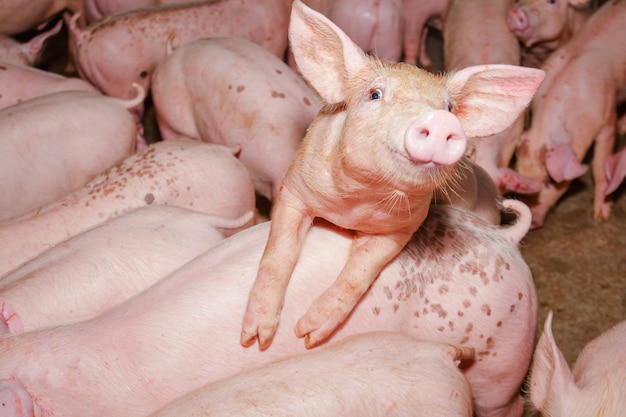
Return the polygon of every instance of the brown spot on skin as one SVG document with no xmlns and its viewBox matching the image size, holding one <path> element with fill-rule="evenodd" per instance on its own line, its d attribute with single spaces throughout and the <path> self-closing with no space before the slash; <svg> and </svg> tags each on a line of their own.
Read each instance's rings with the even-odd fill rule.
<svg viewBox="0 0 626 417">
<path fill-rule="evenodd" d="M 454 323 L 453 321 L 449 321 L 448 324 L 448 328 L 449 326 L 450 331 L 454 331 Z"/>
<path fill-rule="evenodd" d="M 497 323 L 497 327 L 501 327 L 503 323 L 502 321 L 498 321 Z"/>
<path fill-rule="evenodd" d="M 490 306 L 487 304 L 483 304 L 481 307 L 481 311 L 487 315 L 487 316 L 491 316 L 491 311 L 492 313 Z"/>
<path fill-rule="evenodd" d="M 393 295 L 389 287 L 387 286 L 386 285 L 383 289 L 384 292 L 386 296 L 389 300 L 391 300 Z"/>
<path fill-rule="evenodd" d="M 464 316 L 464 312 L 463 312 L 459 310 L 458 312 L 457 310 L 457 314 L 459 317 L 463 317 Z"/>
<path fill-rule="evenodd" d="M 399 310 L 399 306 L 398 304 L 394 304 L 393 308 L 394 312 L 394 313 L 398 311 Z"/>
<path fill-rule="evenodd" d="M 380 308 L 378 307 L 374 307 L 372 310 L 373 314 L 377 316 L 380 314 Z"/>
<path fill-rule="evenodd" d="M 144 70 L 145 71 L 141 71 L 140 76 L 142 78 L 146 78 L 148 75 L 148 71 Z"/>
<path fill-rule="evenodd" d="M 464 344 L 468 342 L 469 338 L 469 336 L 465 336 L 460 340 L 460 344 Z"/>
<path fill-rule="evenodd" d="M 438 290 L 440 295 L 448 293 L 449 290 L 447 286 L 445 285 L 441 285 Z"/>
<path fill-rule="evenodd" d="M 149 205 L 150 205 L 154 202 L 155 198 L 153 194 L 151 193 L 149 193 L 144 196 L 144 198 L 145 202 Z"/>
<path fill-rule="evenodd" d="M 276 69 L 276 73 L 280 75 L 283 73 L 282 70 L 278 69 Z"/>
<path fill-rule="evenodd" d="M 514 312 L 515 308 L 515 305 L 511 305 L 510 307 L 510 311 L 511 313 Z"/>
<path fill-rule="evenodd" d="M 492 337 L 488 337 L 486 341 L 486 347 L 488 350 L 492 350 L 494 348 L 495 344 L 495 343 Z"/>
<path fill-rule="evenodd" d="M 465 333 L 470 333 L 473 329 L 473 323 L 468 323 L 467 327 L 466 325 Z"/>
<path fill-rule="evenodd" d="M 244 91 L 245 90 L 245 86 L 241 85 L 238 85 L 236 89 L 237 93 L 240 93 Z"/>
<path fill-rule="evenodd" d="M 230 90 L 233 88 L 232 84 L 229 84 L 228 87 L 229 91 Z"/>
<path fill-rule="evenodd" d="M 518 293 L 518 300 L 522 301 L 521 300 L 523 299 L 523 295 L 520 291 L 520 293 Z"/>
<path fill-rule="evenodd" d="M 440 332 L 442 332 L 446 329 L 442 326 L 441 326 L 436 329 Z"/>
<path fill-rule="evenodd" d="M 463 301 L 463 307 L 467 309 L 468 308 L 472 305 L 471 304 L 470 300 L 467 300 L 467 299 Z"/>
<path fill-rule="evenodd" d="M 420 317 L 420 313 L 419 311 L 415 311 L 413 315 L 416 317 Z"/>
<path fill-rule="evenodd" d="M 469 291 L 472 296 L 476 296 L 477 294 L 477 289 L 475 287 L 471 287 L 470 286 Z"/>
<path fill-rule="evenodd" d="M 286 98 L 285 94 L 284 93 L 280 93 L 275 91 L 272 91 L 271 94 L 272 97 L 275 98 Z"/>
<path fill-rule="evenodd" d="M 444 318 L 447 317 L 448 313 L 443 308 L 440 304 L 432 304 L 431 307 L 432 312 L 436 312 L 440 318 Z"/>
<path fill-rule="evenodd" d="M 305 98 L 304 96 L 303 101 L 306 106 L 311 106 L 311 104 L 310 100 L 306 97 Z"/>
</svg>

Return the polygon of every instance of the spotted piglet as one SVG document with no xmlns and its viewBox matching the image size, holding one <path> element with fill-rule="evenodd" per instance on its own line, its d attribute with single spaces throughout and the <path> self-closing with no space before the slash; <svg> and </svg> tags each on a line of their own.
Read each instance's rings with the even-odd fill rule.
<svg viewBox="0 0 626 417">
<path fill-rule="evenodd" d="M 434 190 L 454 178 L 457 165 L 466 148 L 466 137 L 485 137 L 502 130 L 512 123 L 528 104 L 543 78 L 543 71 L 515 66 L 496 65 L 470 67 L 446 76 L 434 75 L 411 65 L 385 62 L 367 55 L 327 18 L 297 1 L 293 4 L 289 35 L 292 49 L 300 71 L 326 103 L 310 126 L 288 171 L 273 209 L 271 231 L 259 268 L 257 279 L 250 294 L 240 339 L 243 346 L 250 346 L 258 339 L 261 349 L 269 347 L 276 331 L 286 289 L 306 236 L 315 218 L 323 218 L 351 233 L 352 241 L 350 256 L 335 282 L 314 302 L 296 325 L 296 336 L 305 337 L 306 347 L 312 347 L 329 336 L 346 318 L 381 271 L 401 250 L 427 216 Z"/>
</svg>

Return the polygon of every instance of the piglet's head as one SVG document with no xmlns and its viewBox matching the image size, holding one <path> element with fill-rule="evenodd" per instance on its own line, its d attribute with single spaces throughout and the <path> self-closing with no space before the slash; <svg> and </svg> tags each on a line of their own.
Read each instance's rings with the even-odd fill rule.
<svg viewBox="0 0 626 417">
<path fill-rule="evenodd" d="M 398 188 L 419 186 L 427 181 L 436 185 L 449 177 L 454 165 L 465 153 L 467 137 L 486 137 L 502 131 L 512 123 L 529 103 L 544 77 L 542 70 L 505 65 L 474 66 L 446 75 L 436 75 L 409 64 L 386 62 L 365 54 L 350 38 L 328 19 L 297 0 L 293 4 L 289 35 L 291 46 L 299 71 L 326 103 L 311 128 L 319 132 L 319 124 L 325 124 L 323 139 L 328 145 L 337 147 L 336 157 L 344 164 L 344 169 L 375 177 L 396 178 Z"/>
</svg>

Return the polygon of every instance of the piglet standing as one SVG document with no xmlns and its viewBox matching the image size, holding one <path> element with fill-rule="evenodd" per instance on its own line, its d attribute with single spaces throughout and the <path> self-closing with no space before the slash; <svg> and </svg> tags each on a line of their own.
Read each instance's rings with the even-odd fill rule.
<svg viewBox="0 0 626 417">
<path fill-rule="evenodd" d="M 557 417 L 586 417 L 590 416 L 623 417 L 626 410 L 626 321 L 622 321 L 587 344 L 578 357 L 571 371 L 554 338 L 552 332 L 552 312 L 550 311 L 545 323 L 544 331 L 537 344 L 530 376 L 530 401 L 544 416 Z"/>
<path fill-rule="evenodd" d="M 296 326 L 296 336 L 305 337 L 306 346 L 312 347 L 329 336 L 344 320 L 387 263 L 399 253 L 427 215 L 434 190 L 454 176 L 456 164 L 466 150 L 466 136 L 484 137 L 505 129 L 528 104 L 543 77 L 543 71 L 513 66 L 480 66 L 464 69 L 450 76 L 437 76 L 409 64 L 385 62 L 364 54 L 339 28 L 320 14 L 297 1 L 293 4 L 290 28 L 291 46 L 300 71 L 326 103 L 312 123 L 287 173 L 279 195 L 273 207 L 271 231 L 243 321 L 241 344 L 249 347 L 258 338 L 261 349 L 268 347 L 275 333 L 289 280 L 300 255 L 302 245 L 314 219 L 320 217 L 352 232 L 351 253 L 344 268 L 332 286 L 315 300 Z"/>
<path fill-rule="evenodd" d="M 508 13 L 507 21 L 509 29 L 514 33 L 524 47 L 523 54 L 525 65 L 540 67 L 542 62 L 555 50 L 567 42 L 583 25 L 596 9 L 595 4 L 597 0 L 517 0 Z"/>
<path fill-rule="evenodd" d="M 509 31 L 506 21 L 506 15 L 514 0 L 451 0 L 446 13 L 443 29 L 444 64 L 446 72 L 481 64 L 501 64 L 520 65 L 520 47 L 516 37 Z M 507 129 L 490 137 L 471 141 L 468 151 L 469 158 L 485 170 L 501 194 L 511 191 L 524 194 L 538 192 L 541 186 L 539 181 L 525 177 L 509 167 L 524 126 L 525 111 Z M 481 21 L 480 25 L 476 25 L 477 20 Z"/>
<path fill-rule="evenodd" d="M 404 29 L 403 50 L 404 55 L 403 59 L 406 63 L 415 65 L 419 64 L 425 67 L 429 67 L 433 64 L 428 55 L 426 48 L 429 28 L 434 28 L 441 30 L 443 26 L 444 17 L 450 0 L 403 0 Z"/>
<path fill-rule="evenodd" d="M 320 101 L 312 89 L 286 64 L 266 49 L 248 40 L 233 37 L 223 38 L 214 37 L 191 42 L 177 48 L 157 67 L 153 75 L 152 96 L 161 137 L 166 141 L 182 136 L 223 145 L 240 147 L 238 158 L 248 169 L 258 193 L 270 199 L 275 198 L 288 167 L 295 154 L 308 126 L 320 108 Z"/>
<path fill-rule="evenodd" d="M 386 417 L 425 416 L 471 417 L 473 406 L 470 386 L 458 367 L 462 360 L 466 362 L 474 357 L 473 349 L 459 348 L 444 344 L 423 342 L 392 332 L 371 332 L 352 336 L 324 347 L 250 370 L 205 386 L 182 397 L 151 416 L 156 417 L 205 416 L 220 417 L 241 416 L 306 417 L 323 416 Z"/>
<path fill-rule="evenodd" d="M 540 88 L 532 105 L 532 122 L 530 128 L 522 136 L 517 152 L 516 168 L 522 174 L 540 181 L 544 184 L 538 194 L 528 201 L 532 211 L 534 228 L 542 226 L 547 214 L 569 187 L 572 181 L 585 173 L 586 169 L 581 162 L 593 144 L 592 172 L 595 185 L 593 209 L 593 218 L 609 219 L 612 203 L 605 195 L 608 183 L 605 164 L 614 149 L 617 114 L 616 109 L 617 92 L 626 85 L 626 54 L 615 51 L 626 51 L 626 0 L 606 2 L 567 43 L 552 54 L 545 63 L 546 79 Z"/>
</svg>

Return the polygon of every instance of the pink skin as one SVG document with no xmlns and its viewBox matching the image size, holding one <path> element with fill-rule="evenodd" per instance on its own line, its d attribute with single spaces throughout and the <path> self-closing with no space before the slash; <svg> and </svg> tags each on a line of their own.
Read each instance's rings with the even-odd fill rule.
<svg viewBox="0 0 626 417">
<path fill-rule="evenodd" d="M 451 0 L 446 13 L 443 29 L 444 51 L 444 66 L 447 71 L 457 70 L 476 65 L 500 63 L 514 65 L 520 65 L 520 47 L 516 37 L 509 31 L 506 21 L 506 16 L 514 0 Z M 524 113 L 509 128 L 488 138 L 471 141 L 468 156 L 486 171 L 496 186 L 499 193 L 504 194 L 510 191 L 521 193 L 536 193 L 542 187 L 540 182 L 523 176 L 509 167 L 524 126 Z M 475 25 L 479 19 L 481 24 Z"/>
<path fill-rule="evenodd" d="M 545 63 L 546 79 L 540 88 L 532 105 L 533 120 L 530 129 L 523 134 L 517 154 L 517 170 L 522 174 L 543 182 L 544 186 L 530 204 L 533 212 L 533 227 L 541 227 L 550 208 L 555 205 L 568 188 L 572 180 L 583 174 L 587 168 L 580 164 L 589 149 L 594 144 L 592 171 L 595 185 L 593 211 L 594 218 L 606 219 L 610 217 L 611 201 L 605 197 L 608 184 L 605 164 L 613 151 L 615 139 L 616 109 L 616 92 L 626 84 L 626 56 L 615 54 L 615 50 L 626 49 L 626 27 L 622 24 L 626 16 L 626 2 L 607 2 L 589 20 L 585 26 L 564 46 L 555 52 Z M 581 96 L 588 105 L 580 106 Z"/>
<path fill-rule="evenodd" d="M 394 61 L 399 61 L 402 55 L 403 33 L 403 7 L 402 0 L 391 0 L 382 2 L 377 0 L 305 0 L 304 4 L 325 15 L 346 33 L 361 49 L 382 59 Z"/>
<path fill-rule="evenodd" d="M 132 94 L 132 83 L 138 83 L 148 91 L 153 70 L 167 55 L 168 47 L 175 47 L 197 39 L 219 36 L 236 36 L 245 38 L 261 45 L 282 59 L 287 43 L 286 33 L 288 18 L 289 3 L 284 0 L 271 0 L 260 2 L 253 0 L 229 0 L 213 2 L 191 3 L 151 9 L 134 10 L 110 16 L 83 29 L 76 25 L 77 15 L 68 21 L 70 36 L 70 52 L 79 74 L 109 96 L 125 98 Z M 138 118 L 143 113 L 143 105 L 134 108 Z"/>
<path fill-rule="evenodd" d="M 251 368 L 303 352 L 306 348 L 292 332 L 297 320 L 307 309 L 307 300 L 328 288 L 349 257 L 351 238 L 345 231 L 321 225 L 314 226 L 306 241 L 302 256 L 295 270 L 284 307 L 284 320 L 279 327 L 273 345 L 264 351 L 242 347 L 239 342 L 239 326 L 270 228 L 268 221 L 232 236 L 135 297 L 88 321 L 11 336 L 0 340 L 0 378 L 17 391 L 25 389 L 36 402 L 37 416 L 83 416 L 88 414 L 127 417 L 148 415 L 191 390 Z M 504 205 L 518 210 L 519 218 L 512 227 L 494 227 L 485 223 L 471 212 L 448 206 L 432 207 L 430 216 L 404 250 L 387 265 L 347 320 L 334 334 L 332 340 L 339 340 L 351 335 L 380 330 L 398 332 L 411 337 L 476 350 L 476 361 L 462 369 L 471 386 L 477 415 L 481 417 L 522 416 L 523 402 L 519 390 L 531 360 L 535 330 L 537 301 L 531 274 L 516 246 L 530 226 L 530 212 L 522 203 L 510 200 Z M 1 395 L 14 399 L 14 394 L 5 390 Z M 4 409 L 5 415 L 11 416 L 11 409 Z"/>
<path fill-rule="evenodd" d="M 420 342 L 395 332 L 371 332 L 349 337 L 314 351 L 286 358 L 205 386 L 182 397 L 150 417 L 175 417 L 197 415 L 217 417 L 268 415 L 276 417 L 335 415 L 372 417 L 384 415 L 388 417 L 417 416 L 449 416 L 472 417 L 472 399 L 469 385 L 456 364 L 473 358 L 473 350 L 456 348 L 445 344 Z"/>
<path fill-rule="evenodd" d="M 419 64 L 426 68 L 431 66 L 432 62 L 428 56 L 426 49 L 426 41 L 428 34 L 429 26 L 441 30 L 443 26 L 443 21 L 450 0 L 403 0 L 404 30 L 404 62 L 414 65 Z"/>
<path fill-rule="evenodd" d="M 514 7 L 510 9 L 507 19 L 509 28 L 526 48 L 524 53 L 534 66 L 539 66 L 547 57 L 553 51 L 564 44 L 579 30 L 595 10 L 590 7 L 584 7 L 588 1 L 574 0 L 517 0 Z"/>
<path fill-rule="evenodd" d="M 22 215 L 60 198 L 86 183 L 118 161 L 129 156 L 135 149 L 138 134 L 136 123 L 127 109 L 143 99 L 143 93 L 134 100 L 124 101 L 93 92 L 79 91 L 64 91 L 33 98 L 0 110 L 0 153 L 2 160 L 0 169 L 0 222 Z"/>
<path fill-rule="evenodd" d="M 29 2 L 27 8 L 22 0 L 2 0 L 0 8 L 0 33 L 8 35 L 16 35 L 34 29 L 40 29 L 55 16 L 64 10 L 69 10 L 75 13 L 83 10 L 83 0 L 34 0 Z"/>
<path fill-rule="evenodd" d="M 1 307 L 0 327 L 11 333 L 33 330 L 92 318 L 142 291 L 196 256 L 223 240 L 224 236 L 217 228 L 238 229 L 250 224 L 252 210 L 238 219 L 224 218 L 174 206 L 145 206 L 112 218 L 102 224 L 77 235 L 53 247 L 0 279 L 0 303 Z"/>
<path fill-rule="evenodd" d="M 84 0 L 85 18 L 88 23 L 92 23 L 102 19 L 110 15 L 141 8 L 153 8 L 171 4 L 188 3 L 190 0 Z"/>
<path fill-rule="evenodd" d="M 208 142 L 241 147 L 238 157 L 248 169 L 255 185 L 257 192 L 271 200 L 276 196 L 288 167 L 307 129 L 320 107 L 320 100 L 310 87 L 282 61 L 265 49 L 247 40 L 236 38 L 212 38 L 191 42 L 176 49 L 156 69 L 153 78 L 152 95 L 161 136 L 165 140 L 183 136 Z"/>
<path fill-rule="evenodd" d="M 21 43 L 9 36 L 0 33 L 0 62 L 4 62 L 29 66 L 33 66 L 38 58 L 46 40 L 59 32 L 62 26 L 62 22 L 60 20 L 55 26 L 50 29 L 32 37 L 28 42 Z M 27 9 L 26 6 L 21 8 Z"/>
<path fill-rule="evenodd" d="M 58 74 L 32 67 L 19 64 L 13 64 L 5 62 L 0 62 L 0 109 L 13 105 L 32 98 L 56 92 L 74 90 L 83 91 L 98 92 L 97 89 L 87 82 L 79 78 L 73 77 L 65 77 Z"/>
<path fill-rule="evenodd" d="M 81 188 L 60 199 L 26 215 L 0 224 L 0 277 L 58 243 L 102 223 L 110 218 L 139 207 L 154 204 L 184 207 L 207 213 L 230 218 L 237 218 L 255 209 L 255 196 L 252 182 L 244 166 L 232 153 L 238 150 L 185 139 L 180 139 L 152 144 L 108 169 Z M 234 231 L 222 230 L 227 235 Z"/>
<path fill-rule="evenodd" d="M 626 321 L 622 321 L 587 344 L 577 359 L 571 371 L 552 334 L 552 312 L 550 312 L 545 323 L 544 331 L 538 342 L 531 371 L 530 384 L 530 398 L 535 408 L 545 415 L 553 417 L 581 417 L 590 416 L 619 417 L 623 415 L 626 408 L 626 352 L 623 348 L 626 344 Z"/>
<path fill-rule="evenodd" d="M 435 190 L 433 195 L 432 204 L 448 204 L 467 209 L 473 211 L 489 223 L 496 225 L 500 225 L 501 221 L 501 207 L 497 190 L 493 182 L 485 170 L 468 158 L 463 158 L 460 163 L 453 178 L 449 179 L 445 184 Z"/>
<path fill-rule="evenodd" d="M 626 177 L 626 148 L 624 148 L 607 158 L 605 170 L 608 182 L 608 185 L 605 191 L 605 195 L 607 196 L 613 193 L 622 183 Z"/>
<path fill-rule="evenodd" d="M 323 340 L 342 323 L 385 265 L 396 256 L 425 218 L 435 189 L 455 176 L 456 164 L 465 151 L 466 134 L 477 137 L 487 136 L 506 128 L 527 105 L 543 77 L 543 71 L 512 66 L 488 66 L 467 68 L 451 76 L 437 76 L 408 64 L 387 64 L 365 54 L 336 26 L 321 14 L 296 1 L 292 10 L 290 41 L 300 71 L 327 104 L 312 123 L 285 177 L 281 191 L 272 209 L 272 228 L 256 281 L 252 289 L 242 327 L 241 344 L 251 346 L 257 338 L 262 349 L 269 347 L 276 329 L 289 280 L 307 233 L 314 219 L 320 217 L 351 232 L 353 239 L 351 256 L 337 280 L 322 296 L 315 300 L 297 325 L 296 332 L 311 347 Z M 472 100 L 474 94 L 479 97 L 484 94 L 490 98 Z"/>
</svg>

